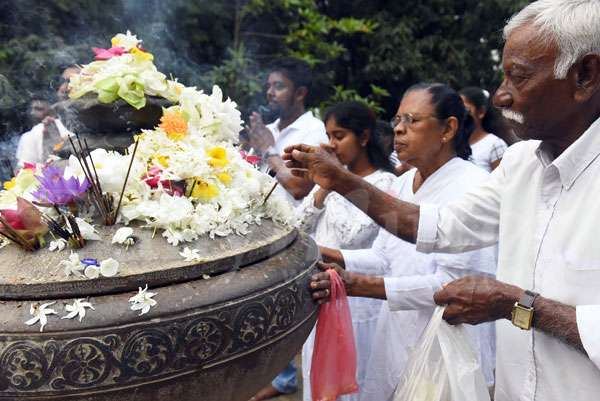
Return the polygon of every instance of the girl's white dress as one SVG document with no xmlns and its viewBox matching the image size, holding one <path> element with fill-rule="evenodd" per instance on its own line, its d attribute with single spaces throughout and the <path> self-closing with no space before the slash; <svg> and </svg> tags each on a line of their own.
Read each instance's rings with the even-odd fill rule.
<svg viewBox="0 0 600 401">
<path fill-rule="evenodd" d="M 330 193 L 326 198 L 322 209 L 314 208 L 314 196 L 319 188 L 317 185 L 296 210 L 296 214 L 299 220 L 299 227 L 308 233 L 312 234 L 318 245 L 338 249 L 356 249 L 367 248 L 371 246 L 379 230 L 379 226 L 370 218 L 342 196 L 334 192 Z M 366 367 L 370 352 L 382 301 L 373 299 L 348 297 L 357 352 L 357 380 L 360 387 L 363 383 L 366 373 Z M 310 380 L 311 361 L 314 345 L 314 328 L 305 343 L 302 351 L 303 395 L 304 401 L 311 401 Z M 363 178 L 381 190 L 387 191 L 396 178 L 393 174 L 379 170 Z M 353 271 L 373 275 L 381 275 L 386 273 L 386 268 L 382 266 L 377 266 L 373 269 L 369 268 L 363 269 L 359 267 Z M 345 401 L 358 401 L 358 394 L 352 394 L 339 398 Z"/>
</svg>

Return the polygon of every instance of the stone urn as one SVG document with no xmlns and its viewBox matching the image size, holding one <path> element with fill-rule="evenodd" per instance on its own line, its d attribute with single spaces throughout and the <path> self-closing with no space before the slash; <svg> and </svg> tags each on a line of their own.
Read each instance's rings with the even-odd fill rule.
<svg viewBox="0 0 600 401">
<path fill-rule="evenodd" d="M 151 230 L 135 228 L 136 244 L 128 248 L 109 244 L 117 227 L 100 227 L 101 241 L 89 241 L 85 247 L 76 251 L 81 258 L 89 257 L 101 260 L 111 257 L 120 262 L 120 271 L 116 277 L 89 279 L 67 276 L 59 264 L 69 256 L 69 249 L 50 253 L 46 248 L 30 254 L 11 244 L 0 251 L 0 400 L 173 401 L 245 401 L 270 380 L 289 362 L 300 348 L 314 325 L 317 307 L 311 300 L 308 283 L 318 256 L 318 249 L 309 236 L 265 220 L 248 235 L 211 239 L 205 238 L 177 247 L 172 246 L 159 236 L 153 239 Z M 48 322 L 41 333 L 39 324 L 26 325 L 32 304 L 54 302 L 51 306 L 58 314 L 48 316 Z M 147 285 L 158 303 L 145 314 L 130 309 L 129 298 Z M 60 318 L 67 314 L 65 306 L 82 297 L 96 309 L 88 309 L 84 320 Z M 201 260 L 186 263 L 180 253 L 185 245 L 200 250 Z"/>
<path fill-rule="evenodd" d="M 133 142 L 133 135 L 138 134 L 143 129 L 152 129 L 159 124 L 162 113 L 162 107 L 167 108 L 173 104 L 169 101 L 162 98 L 146 96 L 146 106 L 138 110 L 128 104 L 124 100 L 120 99 L 110 104 L 98 103 L 96 95 L 88 94 L 78 99 L 59 102 L 53 106 L 63 122 L 68 129 L 78 134 L 87 141 L 91 149 L 101 148 L 123 152 Z M 65 151 L 70 151 L 70 147 L 66 146 Z"/>
</svg>

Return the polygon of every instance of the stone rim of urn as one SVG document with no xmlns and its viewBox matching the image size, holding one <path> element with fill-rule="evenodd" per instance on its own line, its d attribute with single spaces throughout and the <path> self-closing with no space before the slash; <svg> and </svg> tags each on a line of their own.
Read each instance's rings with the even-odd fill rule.
<svg viewBox="0 0 600 401">
<path fill-rule="evenodd" d="M 44 249 L 34 253 L 27 253 L 14 246 L 3 248 L 0 275 L 0 359 L 0 399 L 63 400 L 182 400 L 231 401 L 246 400 L 278 373 L 300 348 L 315 323 L 317 307 L 311 299 L 308 283 L 318 256 L 318 249 L 312 239 L 294 229 L 281 227 L 270 221 L 265 221 L 246 236 L 233 235 L 212 240 L 206 237 L 174 248 L 162 238 L 152 238 L 151 230 L 135 229 L 140 241 L 128 249 L 109 244 L 115 227 L 102 227 L 99 231 L 104 241 L 91 242 L 78 251 L 81 257 L 114 258 L 121 263 L 119 277 L 90 280 L 65 276 L 56 262 L 68 258 L 70 252 L 51 253 Z M 30 303 L 52 302 L 59 316 L 51 316 L 43 332 L 39 333 L 39 325 L 27 326 Z M 159 304 L 143 316 L 129 308 L 128 299 L 147 283 Z M 81 323 L 76 319 L 62 319 L 65 305 L 83 297 L 94 304 Z M 186 246 L 200 249 L 203 260 L 187 263 L 178 253 Z"/>
</svg>

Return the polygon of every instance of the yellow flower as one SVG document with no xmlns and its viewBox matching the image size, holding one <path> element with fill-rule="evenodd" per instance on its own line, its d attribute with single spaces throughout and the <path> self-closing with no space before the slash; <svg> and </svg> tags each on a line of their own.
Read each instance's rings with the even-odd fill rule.
<svg viewBox="0 0 600 401">
<path fill-rule="evenodd" d="M 193 188 L 190 197 L 199 199 L 203 201 L 207 201 L 219 195 L 219 189 L 215 184 L 209 183 L 201 179 L 195 179 L 195 184 L 193 179 L 192 182 Z"/>
<path fill-rule="evenodd" d="M 221 173 L 217 174 L 217 177 L 223 184 L 228 185 L 231 183 L 232 179 L 231 175 L 230 175 L 227 173 Z"/>
<path fill-rule="evenodd" d="M 169 156 L 158 155 L 154 156 L 156 157 L 155 160 L 161 165 L 166 168 L 167 167 L 169 167 L 168 159 L 169 161 Z"/>
<path fill-rule="evenodd" d="M 226 166 L 229 162 L 226 157 L 226 149 L 222 147 L 215 147 L 208 152 L 209 157 L 208 164 L 213 167 L 222 168 Z"/>
<path fill-rule="evenodd" d="M 16 177 L 14 177 L 9 181 L 4 182 L 3 186 L 5 190 L 9 190 L 15 187 L 16 183 Z"/>
<path fill-rule="evenodd" d="M 120 46 L 121 42 L 120 38 L 116 36 L 111 39 L 111 44 L 113 47 Z"/>
<path fill-rule="evenodd" d="M 175 111 L 164 114 L 161 118 L 161 122 L 160 126 L 170 139 L 176 141 L 180 140 L 187 135 L 188 125 L 181 112 Z"/>
<path fill-rule="evenodd" d="M 152 54 L 148 52 L 146 52 L 136 47 L 135 47 L 129 52 L 132 54 L 139 60 L 146 61 L 153 61 L 154 58 Z"/>
</svg>

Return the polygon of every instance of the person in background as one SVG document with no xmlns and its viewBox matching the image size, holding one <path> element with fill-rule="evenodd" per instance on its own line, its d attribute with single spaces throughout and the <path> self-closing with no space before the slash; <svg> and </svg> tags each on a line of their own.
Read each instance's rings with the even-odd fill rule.
<svg viewBox="0 0 600 401">
<path fill-rule="evenodd" d="M 495 247 L 453 255 L 434 254 L 430 255 L 417 252 L 414 245 L 400 239 L 384 229 L 380 229 L 372 247 L 358 249 L 321 247 L 322 258 L 345 268 L 339 271 L 346 285 L 350 299 L 356 302 L 356 297 L 381 298 L 386 299 L 378 315 L 371 317 L 377 326 L 369 338 L 372 342 L 368 362 L 363 368 L 364 376 L 360 383 L 360 401 L 383 401 L 390 400 L 404 370 L 410 351 L 418 341 L 434 309 L 433 293 L 440 288 L 444 282 L 471 274 L 494 277 L 497 261 Z M 395 147 L 400 160 L 416 167 L 396 179 L 390 193 L 401 199 L 419 204 L 423 202 L 440 205 L 448 204 L 487 179 L 488 174 L 468 161 L 470 154 L 469 138 L 474 126 L 472 119 L 468 114 L 458 93 L 446 85 L 423 83 L 410 87 L 404 95 L 395 118 Z M 492 324 L 469 329 L 475 348 L 479 353 L 488 385 L 493 386 L 494 348 L 494 332 Z M 350 283 L 362 279 L 371 283 L 358 292 Z"/>
<path fill-rule="evenodd" d="M 21 135 L 18 145 L 16 154 L 17 162 L 17 168 L 21 168 L 26 163 L 45 163 L 52 156 L 62 149 L 65 139 L 72 134 L 62 123 L 51 108 L 49 109 L 48 114 L 30 130 Z M 61 81 L 57 90 L 57 98 L 61 101 L 68 99 L 68 82 L 69 78 L 80 71 L 77 67 L 72 66 L 66 68 L 61 75 Z M 37 118 L 41 116 L 41 112 L 33 111 L 29 113 L 32 118 Z"/>
<path fill-rule="evenodd" d="M 459 92 L 464 103 L 467 109 L 473 118 L 475 123 L 475 128 L 470 138 L 469 142 L 472 150 L 472 154 L 471 158 L 472 162 L 489 172 L 493 170 L 498 166 L 507 147 L 507 144 L 497 136 L 489 132 L 490 120 L 496 118 L 496 112 L 490 104 L 490 97 L 489 92 L 481 88 L 475 87 L 466 87 Z"/>
<path fill-rule="evenodd" d="M 363 103 L 352 101 L 335 104 L 323 115 L 329 142 L 327 147 L 348 170 L 360 176 L 381 190 L 387 191 L 394 180 L 393 167 L 389 160 L 391 148 L 385 131 L 378 130 L 374 113 Z M 337 248 L 358 249 L 370 247 L 379 231 L 379 226 L 366 215 L 339 194 L 315 186 L 296 211 L 300 229 L 312 234 L 318 245 Z M 363 298 L 350 298 L 349 303 L 357 352 L 357 381 L 360 387 L 363 384 L 380 307 L 382 301 Z M 304 345 L 302 352 L 302 361 L 304 401 L 311 401 L 310 369 L 314 346 L 314 328 Z M 358 394 L 351 394 L 340 397 L 340 401 L 349 401 L 358 400 Z M 363 273 L 377 274 L 382 272 L 368 270 Z M 386 122 L 385 127 L 390 127 Z"/>
<path fill-rule="evenodd" d="M 323 122 L 305 109 L 312 83 L 312 73 L 308 63 L 294 58 L 281 58 L 272 64 L 266 85 L 266 96 L 269 108 L 278 117 L 273 123 L 265 125 L 260 114 L 254 111 L 249 118 L 248 135 L 251 148 L 262 157 L 262 169 L 275 176 L 279 184 L 274 196 L 283 196 L 292 206 L 297 207 L 303 198 L 310 193 L 314 186 L 313 182 L 293 176 L 281 158 L 286 146 L 296 143 L 316 145 L 328 142 Z M 296 365 L 292 360 L 285 369 L 270 384 L 259 391 L 251 400 L 256 401 L 272 398 L 279 395 L 292 393 L 297 391 Z"/>
<path fill-rule="evenodd" d="M 250 145 L 255 152 L 262 157 L 263 163 L 262 169 L 273 174 L 283 189 L 278 192 L 296 207 L 300 202 L 313 188 L 312 182 L 293 176 L 285 165 L 281 158 L 285 147 L 292 144 L 299 143 L 314 145 L 328 142 L 323 122 L 314 116 L 312 112 L 305 109 L 312 83 L 312 73 L 308 64 L 301 60 L 293 58 L 284 58 L 276 61 L 271 66 L 266 85 L 266 96 L 269 108 L 273 112 L 279 116 L 272 124 L 265 125 L 259 112 L 253 112 L 249 119 L 248 134 Z"/>
<path fill-rule="evenodd" d="M 32 127 L 40 123 L 48 116 L 52 114 L 51 104 L 47 96 L 41 93 L 37 93 L 32 96 L 29 104 L 28 113 L 29 120 Z"/>
</svg>

